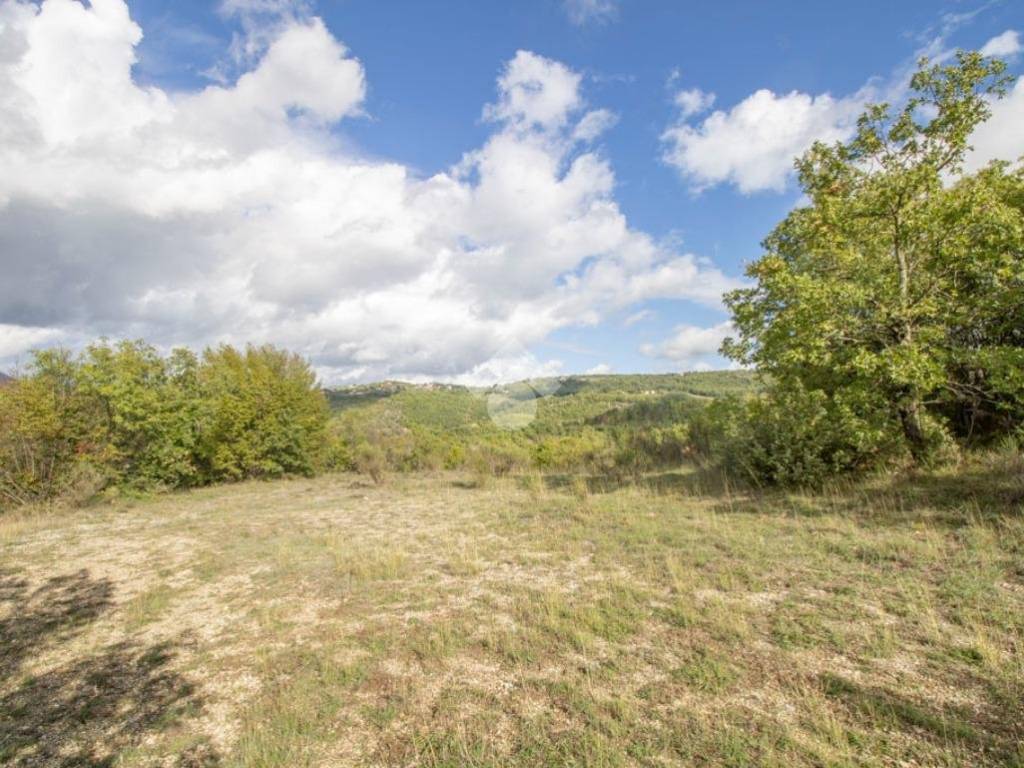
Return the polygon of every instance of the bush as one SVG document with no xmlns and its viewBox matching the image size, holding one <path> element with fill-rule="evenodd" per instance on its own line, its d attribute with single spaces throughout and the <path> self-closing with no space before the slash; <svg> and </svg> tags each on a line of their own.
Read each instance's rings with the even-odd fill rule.
<svg viewBox="0 0 1024 768">
<path fill-rule="evenodd" d="M 309 365 L 299 356 L 268 346 L 247 348 L 243 354 L 228 345 L 205 351 L 199 373 L 202 430 L 199 451 L 205 469 L 214 480 L 280 476 L 289 474 L 312 475 L 326 464 L 328 410 L 326 400 Z"/>
<path fill-rule="evenodd" d="M 604 434 L 593 429 L 584 428 L 579 434 L 548 436 L 540 438 L 533 450 L 533 461 L 539 469 L 554 469 L 569 470 L 592 466 L 600 456 L 610 449 L 609 441 Z"/>
<path fill-rule="evenodd" d="M 881 404 L 870 400 L 857 402 L 829 396 L 820 391 L 806 391 L 797 382 L 774 387 L 764 396 L 744 400 L 728 398 L 714 402 L 691 423 L 690 441 L 695 454 L 719 466 L 728 473 L 757 485 L 819 486 L 833 476 L 877 467 L 896 454 L 901 441 L 898 429 Z"/>
<path fill-rule="evenodd" d="M 137 488 L 179 487 L 198 484 L 200 471 L 196 450 L 201 425 L 198 418 L 201 397 L 197 387 L 197 358 L 187 350 L 177 350 L 166 360 L 152 347 L 141 342 L 124 342 L 112 346 L 101 344 L 90 346 L 76 364 L 77 391 L 100 413 L 97 437 L 103 444 L 103 463 L 110 482 L 121 486 Z"/>
<path fill-rule="evenodd" d="M 27 372 L 0 388 L 0 505 L 8 506 L 57 497 L 80 501 L 109 485 L 138 489 L 184 487 L 223 479 L 313 473 L 327 460 L 326 402 L 308 365 L 296 356 L 269 347 L 249 348 L 243 354 L 227 346 L 206 353 L 201 362 L 188 350 L 176 350 L 166 357 L 139 341 L 92 345 L 77 357 L 59 349 L 36 353 Z"/>
<path fill-rule="evenodd" d="M 356 448 L 354 454 L 355 469 L 362 474 L 368 475 L 376 485 L 383 484 L 385 477 L 385 473 L 388 468 L 388 462 L 384 450 L 378 445 L 362 442 Z"/>
<path fill-rule="evenodd" d="M 96 402 L 84 396 L 78 386 L 77 366 L 69 354 L 62 351 L 46 351 L 37 354 L 28 372 L 0 388 L 0 506 L 7 507 L 43 499 L 59 498 L 72 491 L 79 466 L 85 464 L 103 466 L 106 452 L 101 426 L 102 415 Z"/>
<path fill-rule="evenodd" d="M 615 449 L 613 457 L 614 474 L 621 476 L 631 475 L 637 476 L 649 471 L 666 468 L 679 467 L 688 459 L 691 453 L 689 427 L 685 424 L 674 424 L 666 427 L 649 427 L 645 429 L 621 429 L 615 433 Z"/>
<path fill-rule="evenodd" d="M 526 450 L 510 443 L 506 444 L 492 443 L 481 443 L 471 447 L 467 453 L 466 460 L 467 466 L 473 474 L 479 486 L 485 486 L 491 478 L 503 476 L 525 469 L 530 466 L 530 456 Z"/>
</svg>

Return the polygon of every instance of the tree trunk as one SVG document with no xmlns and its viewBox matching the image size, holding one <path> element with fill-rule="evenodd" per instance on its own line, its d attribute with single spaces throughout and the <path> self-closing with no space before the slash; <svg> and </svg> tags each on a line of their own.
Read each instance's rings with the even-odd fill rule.
<svg viewBox="0 0 1024 768">
<path fill-rule="evenodd" d="M 908 348 L 913 346 L 914 336 L 914 328 L 910 313 L 910 293 L 911 267 L 907 256 L 902 247 L 902 225 L 898 210 L 893 212 L 893 254 L 898 270 L 898 295 L 901 326 L 899 344 Z M 926 438 L 922 427 L 920 397 L 914 386 L 905 394 L 906 400 L 899 406 L 899 414 L 904 434 L 915 462 L 919 462 L 926 454 Z"/>
<path fill-rule="evenodd" d="M 904 434 L 915 462 L 919 462 L 926 455 L 927 441 L 921 422 L 921 406 L 916 398 L 912 398 L 899 408 L 899 414 Z"/>
</svg>

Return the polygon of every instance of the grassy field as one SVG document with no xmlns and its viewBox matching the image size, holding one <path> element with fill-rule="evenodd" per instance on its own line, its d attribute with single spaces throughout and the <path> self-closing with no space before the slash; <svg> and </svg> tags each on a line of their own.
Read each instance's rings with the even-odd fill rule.
<svg viewBox="0 0 1024 768">
<path fill-rule="evenodd" d="M 1022 766 L 1024 761 L 1024 470 L 1019 456 L 1004 456 L 945 473 L 870 482 L 817 495 L 736 493 L 697 473 L 669 473 L 615 488 L 558 476 L 505 478 L 481 489 L 454 474 L 398 476 L 379 488 L 350 475 L 220 487 L 138 501 L 113 502 L 72 513 L 23 514 L 0 519 L 0 764 L 8 766 L 690 766 Z"/>
</svg>

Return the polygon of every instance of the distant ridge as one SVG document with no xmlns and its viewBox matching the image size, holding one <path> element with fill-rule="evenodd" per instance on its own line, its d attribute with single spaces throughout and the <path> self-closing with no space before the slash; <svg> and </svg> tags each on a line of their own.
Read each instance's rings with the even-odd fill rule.
<svg viewBox="0 0 1024 768">
<path fill-rule="evenodd" d="M 380 417 L 411 428 L 421 428 L 445 433 L 460 432 L 479 434 L 494 427 L 489 409 L 495 407 L 494 398 L 511 397 L 517 401 L 537 400 L 532 428 L 535 433 L 569 434 L 587 427 L 595 428 L 674 423 L 683 420 L 686 413 L 716 398 L 732 395 L 742 396 L 760 391 L 762 385 L 753 371 L 737 370 L 654 374 L 590 374 L 540 378 L 492 387 L 435 383 L 417 384 L 393 380 L 327 389 L 325 393 L 335 413 L 347 412 L 355 419 Z"/>
<path fill-rule="evenodd" d="M 8 382 L 13 381 L 13 377 L 10 376 L 0 371 L 0 385 Z"/>
</svg>

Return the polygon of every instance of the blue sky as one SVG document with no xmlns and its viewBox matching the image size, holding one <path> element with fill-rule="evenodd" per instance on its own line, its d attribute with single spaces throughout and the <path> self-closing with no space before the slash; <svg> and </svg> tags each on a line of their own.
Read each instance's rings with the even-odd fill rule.
<svg viewBox="0 0 1024 768">
<path fill-rule="evenodd" d="M 22 361 L 30 348 L 52 344 L 79 345 L 89 338 L 143 335 L 162 346 L 268 340 L 297 348 L 314 360 L 326 380 L 337 383 L 387 377 L 476 381 L 542 373 L 663 371 L 725 366 L 714 352 L 728 318 L 714 297 L 737 283 L 763 238 L 799 199 L 786 168 L 810 140 L 844 138 L 864 102 L 900 94 L 915 56 L 988 45 L 1019 71 L 1024 6 L 1016 2 L 674 3 L 651 0 L 539 0 L 535 2 L 339 0 L 315 3 L 268 0 L 191 1 L 47 0 L 43 5 L 1 0 L 0 61 L 31 62 L 37 77 L 12 68 L 4 77 L 35 106 L 5 117 L 40 143 L 1 171 L 19 180 L 0 190 L 0 214 L 9 233 L 0 245 L 19 286 L 0 296 L 0 365 Z M 1024 92 L 1014 90 L 979 149 L 977 161 L 1024 153 L 1017 126 Z M 289 167 L 307 170 L 309 193 L 290 177 L 278 198 L 272 192 Z M 530 93 L 555 100 L 554 113 L 536 116 Z M 595 135 L 580 139 L 582 121 L 594 112 Z M 29 156 L 49 170 L 28 182 Z M 551 200 L 551 211 L 528 212 L 530 200 Z M 68 103 L 87 109 L 88 131 Z"/>
</svg>

